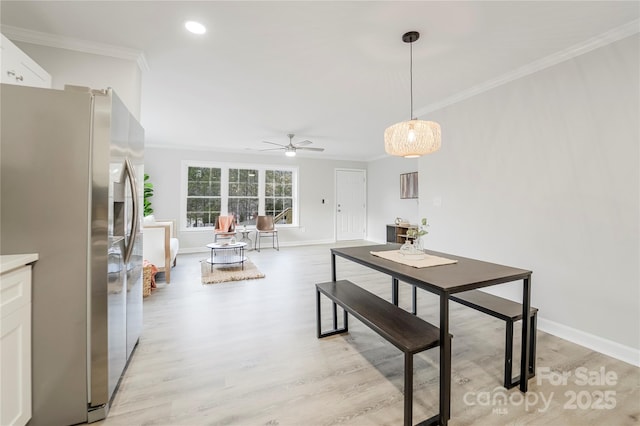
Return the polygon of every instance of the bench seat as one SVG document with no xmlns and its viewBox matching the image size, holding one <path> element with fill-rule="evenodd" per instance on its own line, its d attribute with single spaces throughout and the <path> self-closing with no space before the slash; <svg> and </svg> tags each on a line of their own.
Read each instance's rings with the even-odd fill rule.
<svg viewBox="0 0 640 426">
<path fill-rule="evenodd" d="M 412 425 L 413 375 L 413 355 L 422 351 L 439 346 L 439 328 L 369 292 L 347 280 L 341 280 L 316 284 L 317 320 L 317 337 L 321 338 L 348 331 L 348 312 L 399 349 L 405 354 L 404 379 L 404 426 Z M 320 294 L 324 295 L 334 303 L 333 308 L 334 319 L 332 331 L 322 333 L 321 325 L 321 313 Z M 337 328 L 336 303 L 344 310 L 343 328 Z M 428 422 L 438 416 L 434 416 Z"/>
<path fill-rule="evenodd" d="M 451 300 L 502 320 L 506 322 L 504 380 L 504 387 L 508 389 L 517 386 L 520 381 L 520 377 L 512 378 L 513 350 L 513 323 L 522 319 L 522 304 L 491 294 L 477 290 L 471 290 L 469 291 L 452 294 L 450 297 Z M 528 379 L 535 376 L 536 338 L 537 308 L 531 306 L 529 314 L 530 328 Z"/>
</svg>

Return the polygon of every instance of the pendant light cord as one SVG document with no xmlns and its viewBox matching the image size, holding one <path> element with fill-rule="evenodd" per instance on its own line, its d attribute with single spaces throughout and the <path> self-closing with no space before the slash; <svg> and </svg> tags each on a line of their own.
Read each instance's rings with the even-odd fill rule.
<svg viewBox="0 0 640 426">
<path fill-rule="evenodd" d="M 419 39 L 420 35 L 417 31 L 411 31 L 406 33 L 402 36 L 402 40 L 406 43 L 409 43 L 410 47 L 410 120 L 414 120 L 413 113 L 413 43 Z"/>
<path fill-rule="evenodd" d="M 413 42 L 410 42 L 410 94 L 410 120 L 413 120 L 413 93 L 412 76 L 413 64 L 412 59 L 413 55 L 412 52 L 412 48 Z"/>
</svg>

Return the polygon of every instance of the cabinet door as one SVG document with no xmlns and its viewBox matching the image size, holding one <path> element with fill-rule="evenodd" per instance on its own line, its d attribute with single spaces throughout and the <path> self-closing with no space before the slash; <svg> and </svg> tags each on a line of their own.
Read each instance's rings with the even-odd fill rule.
<svg viewBox="0 0 640 426">
<path fill-rule="evenodd" d="M 12 313 L 3 317 L 1 321 L 0 346 L 0 394 L 0 424 L 21 426 L 26 424 L 31 417 L 31 326 L 30 305 L 25 305 Z"/>
<path fill-rule="evenodd" d="M 386 228 L 386 242 L 391 243 L 396 243 L 396 226 L 392 225 L 387 225 Z"/>
<path fill-rule="evenodd" d="M 51 88 L 51 76 L 40 66 L 3 35 L 1 35 L 0 50 L 0 57 L 1 81 L 2 83 L 36 87 Z"/>
<path fill-rule="evenodd" d="M 0 279 L 0 420 L 0 425 L 25 425 L 31 417 L 31 275 L 31 266 L 26 266 L 3 273 Z"/>
</svg>

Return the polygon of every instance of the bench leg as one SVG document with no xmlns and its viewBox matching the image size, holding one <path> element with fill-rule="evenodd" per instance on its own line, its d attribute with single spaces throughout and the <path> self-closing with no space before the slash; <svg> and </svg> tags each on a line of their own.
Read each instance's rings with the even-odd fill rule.
<svg viewBox="0 0 640 426">
<path fill-rule="evenodd" d="M 506 321 L 505 355 L 504 366 L 504 386 L 507 390 L 517 385 L 519 383 L 512 380 L 512 369 L 513 347 L 513 321 Z"/>
<path fill-rule="evenodd" d="M 413 390 L 413 354 L 405 352 L 404 381 L 404 426 L 412 426 L 412 412 Z"/>
<path fill-rule="evenodd" d="M 530 317 L 530 344 L 529 367 L 529 378 L 535 377 L 536 350 L 537 330 L 537 311 Z"/>
<path fill-rule="evenodd" d="M 504 387 L 509 389 L 520 384 L 520 375 L 513 380 L 512 375 L 513 340 L 513 322 L 507 320 L 505 346 L 505 368 Z M 529 351 L 528 380 L 535 376 L 535 371 L 537 322 L 537 312 L 530 316 L 530 330 Z"/>
<path fill-rule="evenodd" d="M 333 302 L 333 316 L 334 314 L 333 323 L 333 330 L 323 333 L 321 329 L 321 310 L 320 291 L 316 290 L 316 307 L 317 329 L 317 338 L 322 338 L 346 332 L 348 332 L 348 315 L 346 310 L 343 310 L 343 327 L 338 329 L 337 325 L 337 306 L 335 302 Z"/>
<path fill-rule="evenodd" d="M 320 338 L 322 333 L 321 332 L 321 309 L 320 296 L 320 292 L 316 290 L 316 309 L 317 329 L 317 338 Z"/>
</svg>

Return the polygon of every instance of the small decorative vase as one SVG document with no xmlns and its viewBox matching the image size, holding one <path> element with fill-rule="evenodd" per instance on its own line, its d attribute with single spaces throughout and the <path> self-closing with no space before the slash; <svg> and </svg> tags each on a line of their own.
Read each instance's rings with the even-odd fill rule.
<svg viewBox="0 0 640 426">
<path fill-rule="evenodd" d="M 425 253 L 414 244 L 407 240 L 400 249 L 400 254 L 407 259 L 412 260 L 420 260 L 426 257 Z"/>
<path fill-rule="evenodd" d="M 408 253 L 413 251 L 413 247 L 410 241 L 410 240 L 407 239 L 401 247 L 400 250 L 401 253 Z"/>
</svg>

